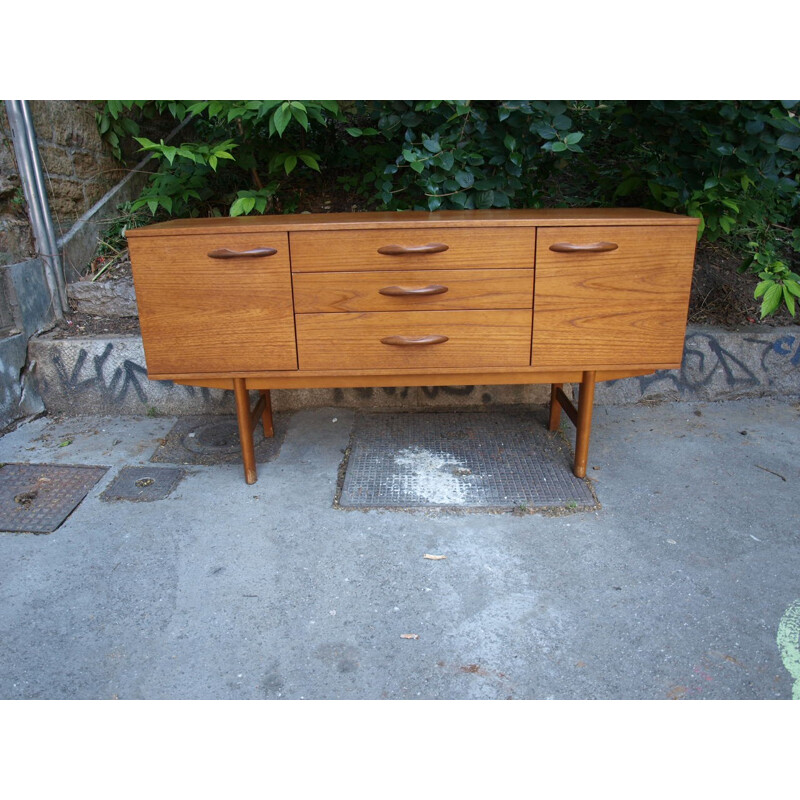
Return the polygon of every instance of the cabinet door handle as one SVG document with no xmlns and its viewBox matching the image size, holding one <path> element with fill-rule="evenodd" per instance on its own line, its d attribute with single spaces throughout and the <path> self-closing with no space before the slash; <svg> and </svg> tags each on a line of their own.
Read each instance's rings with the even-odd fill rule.
<svg viewBox="0 0 800 800">
<path fill-rule="evenodd" d="M 219 259 L 242 258 L 257 258 L 275 255 L 278 251 L 274 248 L 268 247 L 263 247 L 244 251 L 237 251 L 226 248 L 219 249 L 208 252 L 208 257 Z"/>
<path fill-rule="evenodd" d="M 606 252 L 618 249 L 618 244 L 609 242 L 600 242 L 585 244 L 581 244 L 562 242 L 553 244 L 548 248 L 552 251 L 565 253 L 580 252 Z"/>
<path fill-rule="evenodd" d="M 425 296 L 442 294 L 448 292 L 448 287 L 440 285 L 431 285 L 424 287 L 410 288 L 399 286 L 390 286 L 379 289 L 379 293 L 386 296 Z"/>
<path fill-rule="evenodd" d="M 448 341 L 449 337 L 442 335 L 435 335 L 431 334 L 417 337 L 410 337 L 399 335 L 388 336 L 381 339 L 381 343 L 388 345 L 403 346 L 414 346 L 438 344 Z"/>
<path fill-rule="evenodd" d="M 447 251 L 450 246 L 440 243 L 430 243 L 421 245 L 410 245 L 412 246 L 394 244 L 383 246 L 376 251 L 381 254 L 388 255 L 423 254 L 429 254 Z"/>
</svg>

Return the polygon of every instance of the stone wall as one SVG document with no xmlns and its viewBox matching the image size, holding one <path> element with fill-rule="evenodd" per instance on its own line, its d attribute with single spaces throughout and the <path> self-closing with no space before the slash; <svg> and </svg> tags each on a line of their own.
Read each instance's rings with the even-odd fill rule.
<svg viewBox="0 0 800 800">
<path fill-rule="evenodd" d="M 23 193 L 17 168 L 12 141 L 4 104 L 0 102 L 0 267 L 30 258 L 35 255 L 34 246 Z"/>
<path fill-rule="evenodd" d="M 87 211 L 110 189 L 125 177 L 127 170 L 112 157 L 109 147 L 100 139 L 95 120 L 95 104 L 91 101 L 30 101 L 30 109 L 48 189 L 48 195 L 56 236 L 61 239 L 79 218 Z M 19 179 L 5 107 L 0 112 L 0 264 L 11 264 L 34 256 L 34 248 Z"/>
</svg>

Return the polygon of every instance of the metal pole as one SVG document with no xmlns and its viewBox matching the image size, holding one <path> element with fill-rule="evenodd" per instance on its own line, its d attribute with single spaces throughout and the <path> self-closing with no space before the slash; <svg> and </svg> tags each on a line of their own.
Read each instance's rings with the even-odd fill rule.
<svg viewBox="0 0 800 800">
<path fill-rule="evenodd" d="M 57 281 L 62 309 L 66 312 L 69 308 L 67 298 L 65 277 L 54 229 L 37 140 L 28 101 L 22 100 L 21 107 L 26 135 L 34 169 L 34 177 L 36 184 L 36 189 L 42 211 L 44 227 L 44 232 Z"/>
<path fill-rule="evenodd" d="M 68 306 L 65 283 L 55 238 L 39 155 L 27 101 L 6 100 L 5 105 L 14 143 L 15 156 L 27 204 L 37 252 L 44 264 L 46 278 L 56 319 L 61 319 Z"/>
</svg>

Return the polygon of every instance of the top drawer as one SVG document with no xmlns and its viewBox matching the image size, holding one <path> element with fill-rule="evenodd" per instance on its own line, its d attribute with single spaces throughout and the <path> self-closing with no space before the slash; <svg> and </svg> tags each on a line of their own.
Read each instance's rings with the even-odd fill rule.
<svg viewBox="0 0 800 800">
<path fill-rule="evenodd" d="M 470 268 L 531 268 L 534 262 L 535 228 L 424 228 L 291 232 L 290 237 L 292 268 L 294 272 L 316 272 L 366 270 L 402 270 Z"/>
</svg>

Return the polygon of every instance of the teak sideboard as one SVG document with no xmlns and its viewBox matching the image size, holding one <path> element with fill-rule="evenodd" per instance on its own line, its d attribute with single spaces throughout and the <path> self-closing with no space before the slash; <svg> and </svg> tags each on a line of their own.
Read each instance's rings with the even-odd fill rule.
<svg viewBox="0 0 800 800">
<path fill-rule="evenodd" d="M 260 418 L 267 437 L 272 435 L 270 389 L 289 388 L 551 383 L 550 430 L 557 428 L 563 408 L 577 428 L 574 475 L 585 477 L 595 383 L 681 366 L 698 219 L 641 209 L 551 209 L 424 212 L 368 212 L 174 220 L 127 231 L 149 379 L 234 390 L 246 482 L 257 481 L 253 434 Z M 561 389 L 564 383 L 580 383 L 577 405 Z M 255 409 L 250 407 L 249 390 L 260 392 Z"/>
</svg>

